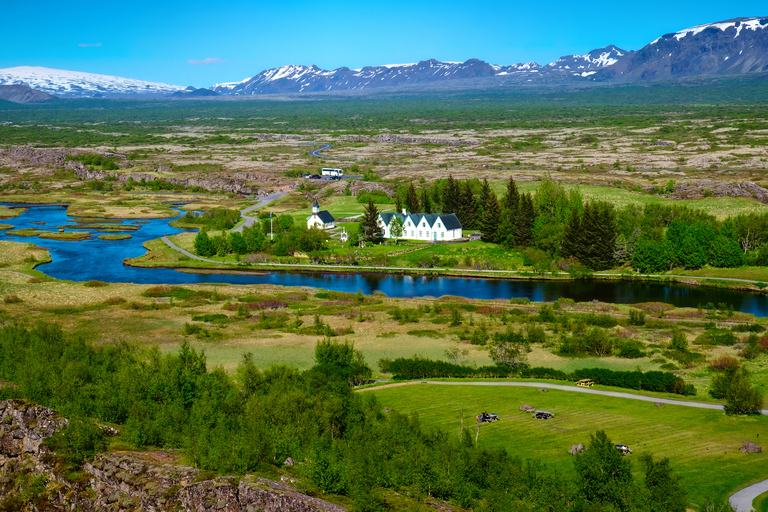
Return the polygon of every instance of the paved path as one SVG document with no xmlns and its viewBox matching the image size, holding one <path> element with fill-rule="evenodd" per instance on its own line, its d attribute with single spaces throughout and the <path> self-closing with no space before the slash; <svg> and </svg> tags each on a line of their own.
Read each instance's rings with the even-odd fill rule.
<svg viewBox="0 0 768 512">
<path fill-rule="evenodd" d="M 732 509 L 736 512 L 750 512 L 754 510 L 752 504 L 756 497 L 768 491 L 768 480 L 762 481 L 747 487 L 733 494 L 729 499 L 729 503 Z"/>
<path fill-rule="evenodd" d="M 227 262 L 217 261 L 204 258 L 193 254 L 177 246 L 167 238 L 167 235 L 162 237 L 163 242 L 171 248 L 193 259 L 205 262 L 208 262 L 220 264 L 228 264 Z"/>
<path fill-rule="evenodd" d="M 245 222 L 231 230 L 234 232 L 242 232 L 245 227 L 250 227 L 259 220 L 257 218 L 248 216 L 246 214 L 252 211 L 267 205 L 268 204 L 285 196 L 289 192 L 274 192 L 260 198 L 258 203 L 240 211 L 241 215 Z"/>
<path fill-rule="evenodd" d="M 555 389 L 564 391 L 598 395 L 657 403 L 655 402 L 682 406 L 713 410 L 723 410 L 724 406 L 717 404 L 653 397 L 624 392 L 609 391 L 578 387 L 569 385 L 555 384 L 540 382 L 487 381 L 414 381 L 409 384 L 414 384 L 425 383 L 431 385 L 466 386 L 495 386 L 528 387 Z M 373 390 L 381 389 L 382 387 L 367 388 Z M 762 414 L 768 414 L 768 410 L 763 410 Z"/>
</svg>

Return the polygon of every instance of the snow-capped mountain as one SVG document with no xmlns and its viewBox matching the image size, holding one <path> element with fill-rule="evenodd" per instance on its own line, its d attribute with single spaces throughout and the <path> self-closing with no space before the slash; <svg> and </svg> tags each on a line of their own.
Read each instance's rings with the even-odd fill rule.
<svg viewBox="0 0 768 512">
<path fill-rule="evenodd" d="M 112 76 L 28 66 L 0 69 L 0 85 L 26 85 L 32 88 L 63 98 L 104 97 L 149 96 L 162 96 L 186 89 L 184 87 L 166 84 Z"/>
<path fill-rule="evenodd" d="M 217 84 L 212 89 L 217 93 L 231 95 L 250 95 L 276 93 L 302 93 L 338 90 L 355 90 L 382 87 L 389 87 L 407 84 L 423 84 L 461 78 L 475 78 L 493 76 L 497 73 L 494 67 L 480 60 L 472 59 L 462 63 L 450 62 L 441 62 L 434 59 L 411 64 L 396 64 L 376 66 L 367 66 L 360 69 L 338 68 L 334 70 L 325 70 L 315 66 L 290 65 L 263 71 L 255 76 L 239 82 Z"/>
<path fill-rule="evenodd" d="M 547 65 L 546 68 L 551 69 L 581 71 L 607 67 L 612 65 L 629 52 L 618 48 L 614 44 L 603 48 L 593 50 L 585 55 L 569 55 L 561 57 L 560 59 Z"/>
<path fill-rule="evenodd" d="M 655 39 L 638 51 L 623 57 L 614 65 L 597 73 L 592 79 L 604 81 L 629 82 L 648 81 L 710 75 L 737 74 L 768 71 L 768 17 L 754 17 L 750 18 L 740 18 L 697 26 L 673 33 L 667 34 Z"/>
</svg>

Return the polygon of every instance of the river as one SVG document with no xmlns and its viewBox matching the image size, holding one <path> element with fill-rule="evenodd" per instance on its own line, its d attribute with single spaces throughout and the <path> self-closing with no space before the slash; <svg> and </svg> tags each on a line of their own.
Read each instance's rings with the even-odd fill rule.
<svg viewBox="0 0 768 512">
<path fill-rule="evenodd" d="M 244 285 L 255 284 L 270 284 L 286 286 L 302 286 L 349 292 L 360 290 L 367 294 L 379 291 L 391 297 L 411 297 L 452 295 L 480 299 L 528 298 L 532 301 L 552 301 L 565 296 L 579 302 L 595 300 L 610 303 L 664 302 L 680 307 L 693 307 L 708 303 L 733 305 L 735 310 L 768 317 L 768 297 L 760 294 L 723 289 L 648 282 L 618 281 L 572 281 L 436 277 L 366 273 L 352 274 L 321 272 L 267 272 L 262 275 L 206 274 L 186 273 L 168 269 L 147 269 L 123 265 L 123 260 L 140 256 L 146 252 L 142 246 L 144 242 L 185 231 L 168 225 L 169 219 L 135 220 L 126 218 L 122 225 L 141 226 L 137 231 L 124 231 L 133 236 L 130 240 L 106 241 L 95 238 L 77 242 L 40 239 L 36 237 L 14 237 L 0 230 L 0 239 L 34 243 L 49 250 L 53 261 L 37 268 L 47 275 L 57 279 L 77 281 L 99 280 L 107 282 L 126 282 L 146 284 L 184 284 L 227 283 Z M 62 207 L 30 208 L 18 217 L 0 221 L 14 225 L 14 229 L 40 229 L 57 232 L 59 226 L 75 224 Z"/>
</svg>

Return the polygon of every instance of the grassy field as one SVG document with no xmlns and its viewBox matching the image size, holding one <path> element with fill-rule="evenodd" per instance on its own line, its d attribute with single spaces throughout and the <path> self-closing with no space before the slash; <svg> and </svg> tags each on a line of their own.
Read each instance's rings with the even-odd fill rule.
<svg viewBox="0 0 768 512">
<path fill-rule="evenodd" d="M 475 415 L 485 411 L 499 414 L 501 421 L 481 426 L 477 444 L 488 447 L 500 447 L 525 459 L 538 459 L 551 470 L 570 475 L 573 471 L 573 458 L 567 452 L 571 445 L 588 442 L 590 434 L 602 428 L 615 443 L 628 444 L 633 450 L 634 471 L 639 472 L 639 456 L 646 453 L 659 457 L 669 457 L 688 491 L 691 502 L 700 505 L 708 498 L 722 503 L 730 494 L 747 484 L 764 479 L 768 473 L 768 454 L 747 454 L 739 452 L 739 447 L 750 441 L 759 443 L 768 433 L 768 417 L 728 417 L 723 412 L 674 406 L 657 407 L 650 403 L 553 390 L 543 393 L 534 388 L 415 385 L 372 391 L 383 405 L 401 413 L 418 414 L 422 423 L 458 435 L 461 427 L 462 409 L 464 416 L 464 427 L 475 433 Z M 532 415 L 518 410 L 523 403 L 555 413 L 555 418 L 545 421 L 532 419 Z"/>
</svg>

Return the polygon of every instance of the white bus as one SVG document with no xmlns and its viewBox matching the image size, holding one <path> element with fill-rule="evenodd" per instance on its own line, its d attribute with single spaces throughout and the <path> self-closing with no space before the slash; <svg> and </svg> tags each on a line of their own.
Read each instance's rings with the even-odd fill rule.
<svg viewBox="0 0 768 512">
<path fill-rule="evenodd" d="M 342 177 L 343 175 L 343 169 L 337 168 L 323 168 L 322 171 L 322 176 L 338 177 Z"/>
</svg>

